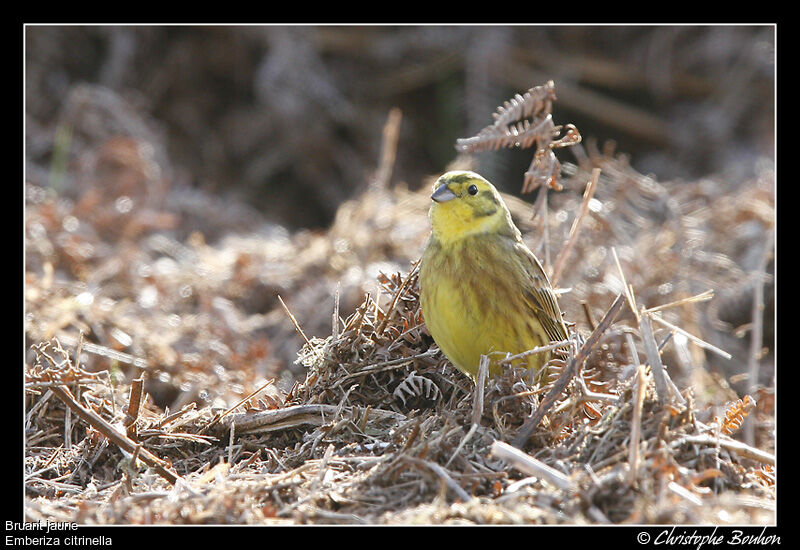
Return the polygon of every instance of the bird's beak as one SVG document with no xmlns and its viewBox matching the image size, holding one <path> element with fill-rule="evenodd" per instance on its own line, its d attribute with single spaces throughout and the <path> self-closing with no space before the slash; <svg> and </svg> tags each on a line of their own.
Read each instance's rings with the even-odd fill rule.
<svg viewBox="0 0 800 550">
<path fill-rule="evenodd" d="M 449 201 L 456 198 L 456 194 L 451 191 L 446 184 L 442 184 L 437 188 L 431 196 L 431 199 L 436 202 L 441 203 Z"/>
</svg>

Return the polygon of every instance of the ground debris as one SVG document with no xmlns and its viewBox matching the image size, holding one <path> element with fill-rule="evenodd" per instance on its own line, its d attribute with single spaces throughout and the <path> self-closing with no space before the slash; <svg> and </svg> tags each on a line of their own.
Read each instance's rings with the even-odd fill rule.
<svg viewBox="0 0 800 550">
<path fill-rule="evenodd" d="M 525 445 L 525 454 L 569 481 L 563 485 L 519 469 L 491 452 L 494 442 L 511 442 L 563 372 L 558 365 L 537 385 L 525 371 L 509 368 L 487 384 L 474 428 L 475 385 L 450 365 L 428 334 L 420 309 L 416 263 L 427 233 L 427 191 L 373 187 L 342 207 L 328 233 L 295 233 L 267 224 L 248 235 L 234 232 L 211 244 L 198 231 L 182 239 L 161 224 L 139 223 L 136 231 L 107 233 L 107 217 L 79 218 L 72 202 L 30 184 L 26 221 L 26 275 L 25 458 L 26 518 L 85 523 L 373 524 L 434 524 L 761 523 L 775 520 L 773 360 L 771 343 L 760 358 L 764 383 L 756 395 L 736 394 L 725 380 L 747 371 L 747 343 L 733 333 L 742 327 L 733 298 L 751 283 L 755 255 L 774 223 L 773 181 L 766 175 L 735 190 L 716 180 L 662 183 L 636 173 L 621 156 L 589 149 L 581 164 L 565 164 L 564 191 L 550 195 L 549 214 L 531 219 L 531 203 L 508 197 L 510 208 L 532 249 L 545 258 L 565 241 L 591 170 L 601 169 L 597 189 L 559 285 L 567 291 L 559 298 L 574 332 L 586 336 L 621 292 L 642 307 L 636 312 L 628 306 L 588 351 L 586 361 L 553 402 Z M 656 349 L 670 385 L 658 389 L 650 359 Z M 754 442 L 736 439 L 748 418 L 755 423 Z M 637 314 L 653 321 L 650 336 L 643 334 Z M 148 452 L 171 477 L 143 462 Z M 109 425 L 75 414 L 79 405 Z M 144 379 L 141 401 L 134 400 L 136 379 Z M 724 361 L 704 343 L 734 356 Z M 134 447 L 119 446 L 123 435 Z"/>
</svg>

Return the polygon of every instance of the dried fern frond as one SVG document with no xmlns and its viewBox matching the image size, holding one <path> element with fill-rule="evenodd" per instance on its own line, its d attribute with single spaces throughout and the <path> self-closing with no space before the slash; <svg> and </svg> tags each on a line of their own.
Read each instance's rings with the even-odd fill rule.
<svg viewBox="0 0 800 550">
<path fill-rule="evenodd" d="M 729 406 L 725 412 L 724 417 L 716 419 L 719 424 L 722 433 L 730 435 L 738 430 L 750 412 L 756 405 L 756 401 L 747 394 L 743 398 L 736 401 Z"/>
<path fill-rule="evenodd" d="M 474 136 L 469 138 L 458 138 L 456 148 L 463 152 L 480 152 L 488 150 L 496 150 L 502 147 L 511 148 L 515 147 L 528 148 L 535 142 L 549 143 L 559 130 L 553 123 L 551 115 L 547 114 L 541 120 L 533 121 L 527 119 L 503 125 L 493 125 L 487 126 Z"/>
<path fill-rule="evenodd" d="M 394 397 L 402 401 L 405 407 L 407 397 L 423 397 L 430 400 L 438 400 L 442 394 L 433 381 L 423 376 L 418 375 L 412 372 L 397 386 L 393 393 Z"/>
<path fill-rule="evenodd" d="M 531 164 L 525 174 L 522 192 L 527 193 L 543 184 L 557 190 L 561 188 L 558 179 L 562 167 L 552 149 L 573 145 L 581 141 L 581 135 L 573 125 L 567 125 L 564 135 L 557 139 L 563 127 L 554 125 L 551 114 L 552 102 L 556 100 L 553 80 L 543 85 L 530 88 L 524 95 L 517 94 L 493 112 L 494 124 L 485 127 L 473 137 L 456 139 L 456 149 L 462 152 L 480 152 L 502 148 L 528 148 L 536 144 L 536 151 Z"/>
<path fill-rule="evenodd" d="M 497 108 L 497 112 L 492 115 L 495 120 L 495 125 L 507 125 L 512 122 L 517 121 L 529 117 L 535 117 L 543 112 L 548 114 L 551 112 L 552 102 L 556 100 L 554 86 L 554 82 L 551 80 L 544 85 L 531 88 L 524 95 L 517 94 L 510 100 L 504 102 L 504 105 Z"/>
</svg>

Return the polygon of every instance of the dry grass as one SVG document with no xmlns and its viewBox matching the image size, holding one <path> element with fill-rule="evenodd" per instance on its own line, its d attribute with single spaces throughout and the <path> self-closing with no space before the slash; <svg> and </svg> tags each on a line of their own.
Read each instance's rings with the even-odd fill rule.
<svg viewBox="0 0 800 550">
<path fill-rule="evenodd" d="M 487 384 L 480 402 L 470 381 L 454 369 L 433 344 L 420 314 L 415 264 L 427 233 L 427 193 L 376 184 L 342 208 L 326 234 L 288 234 L 272 226 L 209 244 L 197 233 L 181 240 L 165 231 L 160 218 L 134 210 L 115 217 L 99 215 L 120 205 L 96 205 L 91 220 L 77 215 L 75 205 L 39 188 L 29 188 L 26 221 L 26 334 L 30 348 L 25 368 L 25 518 L 94 524 L 183 523 L 434 523 L 772 523 L 775 517 L 773 361 L 765 324 L 766 353 L 757 346 L 761 386 L 743 378 L 750 366 L 752 300 L 745 300 L 774 222 L 773 173 L 733 190 L 718 180 L 663 183 L 636 173 L 621 156 L 591 149 L 578 149 L 578 164 L 565 164 L 564 191 L 552 194 L 532 223 L 529 203 L 509 197 L 508 203 L 529 244 L 540 256 L 556 258 L 573 232 L 574 218 L 583 211 L 579 237 L 571 243 L 559 280 L 562 306 L 575 326 L 585 363 L 566 364 L 539 388 L 513 368 Z M 547 413 L 531 427 L 525 457 L 514 459 L 502 451 L 536 410 Z M 586 340 L 619 294 L 625 302 L 605 331 Z M 737 440 L 744 419 L 753 419 L 753 441 Z M 738 378 L 757 392 L 738 396 L 727 381 Z M 601 172 L 589 201 L 581 197 L 596 168 Z M 134 380 L 144 377 L 141 400 Z M 560 373 L 563 391 L 552 391 Z M 108 224 L 130 230 L 110 232 Z"/>
</svg>

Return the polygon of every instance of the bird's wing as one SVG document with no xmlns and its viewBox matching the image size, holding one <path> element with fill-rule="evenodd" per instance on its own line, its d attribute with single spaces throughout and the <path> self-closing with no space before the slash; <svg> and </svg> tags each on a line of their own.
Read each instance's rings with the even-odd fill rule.
<svg viewBox="0 0 800 550">
<path fill-rule="evenodd" d="M 566 340 L 568 336 L 557 301 L 556 295 L 553 290 L 541 264 L 536 256 L 520 241 L 515 245 L 524 264 L 524 267 L 530 278 L 528 284 L 523 293 L 529 305 L 540 312 L 539 317 L 546 332 L 553 341 Z"/>
</svg>

